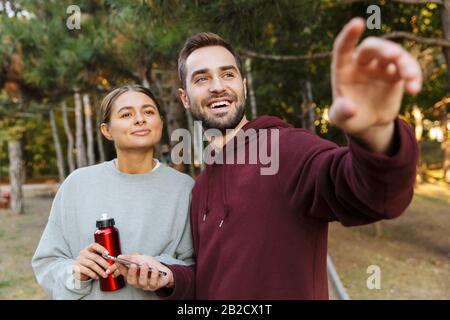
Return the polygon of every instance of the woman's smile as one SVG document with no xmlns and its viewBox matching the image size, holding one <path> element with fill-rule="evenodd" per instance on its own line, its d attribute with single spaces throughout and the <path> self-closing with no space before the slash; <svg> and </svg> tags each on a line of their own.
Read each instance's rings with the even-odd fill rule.
<svg viewBox="0 0 450 320">
<path fill-rule="evenodd" d="M 151 131 L 150 129 L 140 129 L 138 130 L 132 131 L 131 134 L 133 135 L 140 136 L 144 136 L 148 135 Z"/>
</svg>

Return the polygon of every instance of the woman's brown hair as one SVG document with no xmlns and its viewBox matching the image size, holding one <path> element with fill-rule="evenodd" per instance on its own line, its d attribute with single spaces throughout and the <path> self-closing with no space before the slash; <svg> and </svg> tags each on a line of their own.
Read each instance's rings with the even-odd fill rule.
<svg viewBox="0 0 450 320">
<path fill-rule="evenodd" d="M 151 98 L 155 103 L 159 112 L 160 106 L 155 96 L 151 91 L 151 90 L 141 85 L 133 84 L 135 85 L 127 85 L 115 88 L 111 92 L 106 95 L 101 104 L 101 115 L 102 123 L 108 124 L 110 121 L 111 114 L 113 107 L 114 103 L 117 99 L 120 96 L 124 93 L 130 91 L 139 92 L 144 94 Z"/>
</svg>

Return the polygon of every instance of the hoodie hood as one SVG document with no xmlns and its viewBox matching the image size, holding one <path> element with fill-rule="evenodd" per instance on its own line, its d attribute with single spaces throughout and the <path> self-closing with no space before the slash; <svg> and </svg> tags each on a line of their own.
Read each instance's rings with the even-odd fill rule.
<svg viewBox="0 0 450 320">
<path fill-rule="evenodd" d="M 229 214 L 229 209 L 227 193 L 227 173 L 226 175 L 227 168 L 227 164 L 212 164 L 210 165 L 205 165 L 205 173 L 207 177 L 207 193 L 206 193 L 203 218 L 203 222 L 205 222 L 211 207 L 209 194 L 212 187 L 213 179 L 219 179 L 218 171 L 221 171 L 222 194 L 221 196 L 224 209 L 224 214 L 219 224 L 220 229 L 227 218 Z M 255 135 L 249 137 L 249 139 L 245 139 L 245 144 L 255 136 L 259 134 L 258 130 L 265 129 L 279 129 L 293 127 L 275 116 L 261 116 L 245 124 L 241 129 L 242 132 L 251 129 L 255 129 Z M 237 139 L 235 135 L 233 145 L 235 150 L 240 146 L 237 142 Z M 230 142 L 228 142 L 220 152 L 224 152 Z M 221 166 L 221 168 L 217 167 Z"/>
<path fill-rule="evenodd" d="M 246 130 L 251 128 L 256 130 L 260 129 L 279 128 L 279 129 L 293 127 L 277 117 L 273 116 L 261 116 L 257 118 L 248 122 L 247 124 L 243 126 L 242 130 Z"/>
</svg>

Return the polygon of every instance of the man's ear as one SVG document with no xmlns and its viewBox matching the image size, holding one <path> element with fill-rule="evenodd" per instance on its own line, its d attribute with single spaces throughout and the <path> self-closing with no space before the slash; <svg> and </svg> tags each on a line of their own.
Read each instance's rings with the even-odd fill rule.
<svg viewBox="0 0 450 320">
<path fill-rule="evenodd" d="M 245 77 L 243 80 L 244 92 L 244 96 L 246 100 L 247 97 L 247 80 Z"/>
<path fill-rule="evenodd" d="M 112 136 L 110 132 L 109 126 L 105 123 L 103 123 L 100 125 L 100 129 L 103 135 L 107 140 L 111 141 L 113 140 Z"/>
<path fill-rule="evenodd" d="M 187 95 L 185 90 L 181 88 L 178 89 L 179 96 L 185 108 L 188 109 L 190 108 L 189 99 Z"/>
</svg>

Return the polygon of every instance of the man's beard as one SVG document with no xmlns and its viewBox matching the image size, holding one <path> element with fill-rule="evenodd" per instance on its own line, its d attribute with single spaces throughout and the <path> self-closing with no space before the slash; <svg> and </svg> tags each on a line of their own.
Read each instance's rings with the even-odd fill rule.
<svg viewBox="0 0 450 320">
<path fill-rule="evenodd" d="M 224 133 L 228 129 L 232 129 L 236 128 L 241 121 L 244 116 L 245 112 L 245 98 L 241 96 L 240 100 L 236 95 L 230 94 L 226 94 L 224 95 L 214 95 L 210 96 L 206 99 L 202 100 L 200 104 L 194 104 L 190 106 L 190 108 L 193 118 L 196 120 L 202 121 L 202 125 L 204 129 L 217 129 Z M 208 107 L 206 103 L 212 99 L 217 99 L 219 98 L 226 98 L 234 102 L 235 106 L 234 108 L 230 110 L 225 114 L 217 114 L 213 115 L 207 111 Z M 191 98 L 190 101 L 194 101 Z"/>
</svg>

